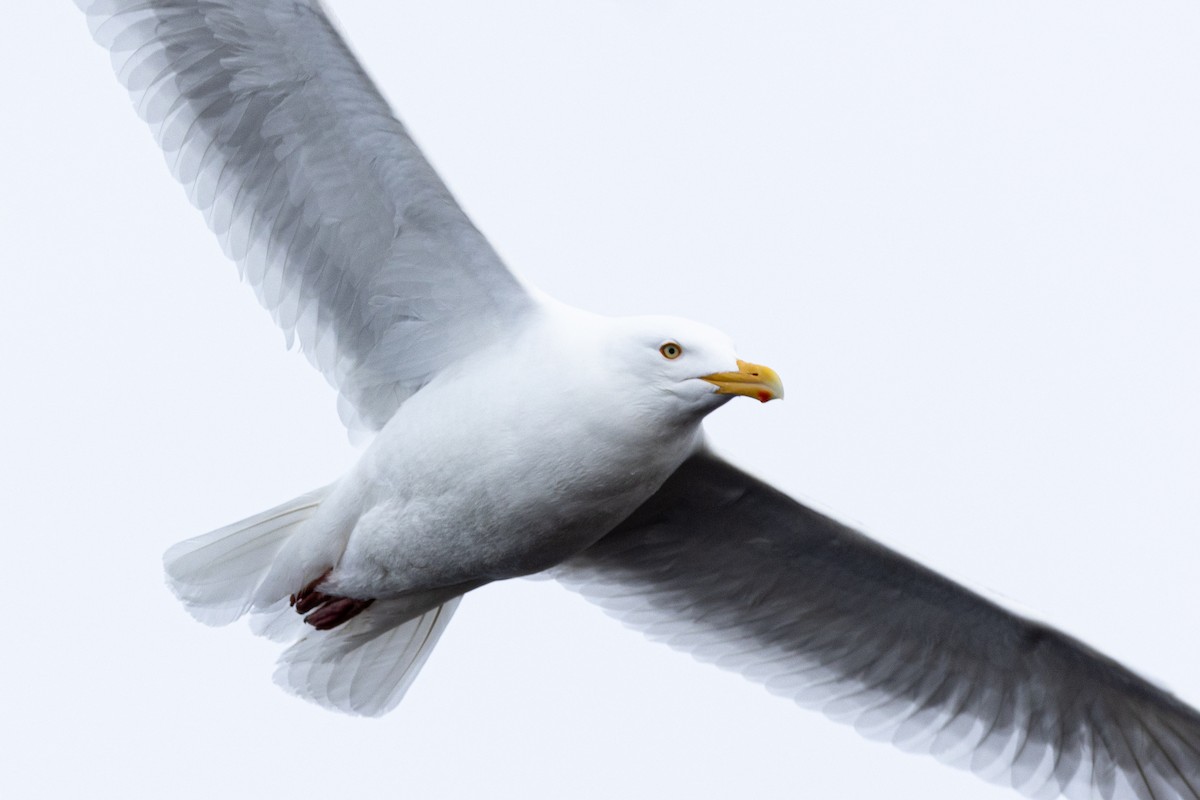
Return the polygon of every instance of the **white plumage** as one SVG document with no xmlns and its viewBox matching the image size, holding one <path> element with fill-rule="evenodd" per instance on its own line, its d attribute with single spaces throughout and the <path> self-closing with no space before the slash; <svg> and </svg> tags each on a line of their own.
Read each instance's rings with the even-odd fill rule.
<svg viewBox="0 0 1200 800">
<path fill-rule="evenodd" d="M 379 715 L 397 704 L 454 610 L 459 595 L 488 582 L 544 571 L 585 550 L 632 513 L 700 446 L 700 419 L 730 398 L 702 376 L 738 369 L 732 346 L 720 333 L 690 321 L 667 318 L 608 319 L 542 300 L 507 335 L 447 367 L 399 407 L 350 472 L 335 484 L 239 523 L 174 546 L 164 557 L 170 585 L 196 618 L 209 624 L 227 624 L 248 612 L 265 618 L 254 623 L 260 633 L 278 639 L 301 637 L 284 655 L 277 678 L 286 688 L 309 699 L 351 713 Z M 323 595 L 373 601 L 359 615 L 331 629 L 305 633 L 288 599 L 316 580 Z M 664 357 L 665 342 L 685 350 L 675 358 Z M 381 668 L 390 657 L 408 666 L 395 669 Z M 514 380 L 528 385 L 530 391 L 510 391 Z"/>
<path fill-rule="evenodd" d="M 524 290 L 462 213 L 373 87 L 315 1 L 79 0 L 180 180 L 264 304 L 339 391 L 339 408 L 349 427 L 378 434 L 358 465 L 335 486 L 169 550 L 166 563 L 174 589 L 200 620 L 219 625 L 250 611 L 255 632 L 292 643 L 276 675 L 283 686 L 323 705 L 357 713 L 380 714 L 399 702 L 463 593 L 484 582 L 548 568 L 631 625 L 901 746 L 920 749 L 1036 796 L 1200 798 L 1200 715 L 1072 638 L 1014 615 L 753 480 L 700 448 L 699 420 L 727 398 L 713 387 L 754 396 L 756 390 L 724 336 L 671 319 L 607 320 L 558 306 Z M 326 630 L 305 629 L 287 600 L 305 592 L 355 611 Z M 682 345 L 683 358 L 667 355 L 666 344 Z"/>
</svg>

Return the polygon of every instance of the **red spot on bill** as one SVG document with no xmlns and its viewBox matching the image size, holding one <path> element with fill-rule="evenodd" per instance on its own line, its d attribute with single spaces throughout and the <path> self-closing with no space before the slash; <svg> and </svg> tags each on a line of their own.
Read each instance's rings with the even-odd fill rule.
<svg viewBox="0 0 1200 800">
<path fill-rule="evenodd" d="M 757 394 L 757 398 L 761 403 L 765 403 L 772 399 L 772 395 L 768 392 L 764 390 L 760 390 Z"/>
</svg>

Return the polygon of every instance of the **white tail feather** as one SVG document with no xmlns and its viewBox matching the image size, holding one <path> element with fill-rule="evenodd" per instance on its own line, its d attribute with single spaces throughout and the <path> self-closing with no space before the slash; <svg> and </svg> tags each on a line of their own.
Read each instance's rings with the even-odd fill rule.
<svg viewBox="0 0 1200 800">
<path fill-rule="evenodd" d="M 163 555 L 168 584 L 193 617 L 209 625 L 226 625 L 251 611 L 251 631 L 276 641 L 294 643 L 281 656 L 274 680 L 288 691 L 310 701 L 338 711 L 367 716 L 382 715 L 398 705 L 448 623 L 463 593 L 479 583 L 424 592 L 398 599 L 376 601 L 363 612 L 331 630 L 319 631 L 305 625 L 282 592 L 300 591 L 301 584 L 276 591 L 280 575 L 310 575 L 307 581 L 337 563 L 329 549 L 344 547 L 344 538 L 332 542 L 333 533 L 304 527 L 330 492 L 327 486 L 253 517 L 173 546 Z"/>
<path fill-rule="evenodd" d="M 309 628 L 305 626 L 303 615 L 296 612 L 288 598 L 283 598 L 266 609 L 252 611 L 249 620 L 250 629 L 254 635 L 261 636 L 275 642 L 290 644 L 302 638 Z"/>
<path fill-rule="evenodd" d="M 256 589 L 271 567 L 278 553 L 302 523 L 313 515 L 329 491 L 328 486 L 303 495 L 279 506 L 231 525 L 179 543 L 167 550 L 163 559 L 169 587 L 197 620 L 210 625 L 225 625 L 241 617 L 251 608 Z"/>
<path fill-rule="evenodd" d="M 277 684 L 296 695 L 330 709 L 363 716 L 379 716 L 393 709 L 401 700 L 436 644 L 461 599 L 459 595 L 415 617 L 411 617 L 411 602 L 407 599 L 376 602 L 361 614 L 332 630 L 310 632 L 282 655 L 274 677 Z"/>
</svg>

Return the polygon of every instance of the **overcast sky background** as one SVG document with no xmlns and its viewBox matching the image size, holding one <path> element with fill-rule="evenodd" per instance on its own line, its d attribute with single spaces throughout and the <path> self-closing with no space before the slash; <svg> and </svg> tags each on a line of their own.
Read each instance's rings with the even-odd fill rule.
<svg viewBox="0 0 1200 800">
<path fill-rule="evenodd" d="M 961 579 L 1000 591 L 1198 704 L 1200 697 L 1200 144 L 1200 6 L 1183 2 L 515 2 L 376 3 L 330 2 L 355 50 L 470 214 L 521 276 L 562 300 L 607 313 L 680 313 L 727 329 L 746 358 L 777 367 L 789 389 L 785 403 L 731 402 L 708 425 L 717 449 L 780 487 Z M 0 294 L 5 389 L 0 398 L 5 593 L 0 795 L 8 797 L 523 797 L 1000 798 L 1016 796 L 933 761 L 879 745 L 740 679 L 640 638 L 553 582 L 512 581 L 470 594 L 400 709 L 380 721 L 338 716 L 289 697 L 270 683 L 276 648 L 242 627 L 209 630 L 191 621 L 162 585 L 159 555 L 171 543 L 241 518 L 336 478 L 356 457 L 336 417 L 333 393 L 275 329 L 177 187 L 73 4 L 57 0 L 6 8 L 0 205 L 6 290 Z"/>
</svg>

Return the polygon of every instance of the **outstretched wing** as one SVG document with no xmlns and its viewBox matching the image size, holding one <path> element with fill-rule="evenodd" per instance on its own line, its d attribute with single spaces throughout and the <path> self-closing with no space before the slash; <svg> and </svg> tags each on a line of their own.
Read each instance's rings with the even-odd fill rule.
<svg viewBox="0 0 1200 800">
<path fill-rule="evenodd" d="M 806 507 L 706 452 L 687 461 L 653 498 L 604 540 L 559 568 L 558 577 L 626 623 L 674 647 L 765 684 L 769 690 L 908 749 L 924 751 L 1037 797 L 1175 799 L 1200 799 L 1200 713 L 1072 637 L 1013 614 L 853 530 Z"/>
<path fill-rule="evenodd" d="M 110 50 L 118 76 L 130 92 L 140 115 L 150 124 L 172 171 L 266 308 L 340 392 L 339 409 L 349 426 L 378 430 L 402 402 L 441 368 L 484 340 L 502 335 L 530 305 L 529 297 L 460 208 L 368 78 L 316 0 L 79 0 L 97 41 Z"/>
</svg>

